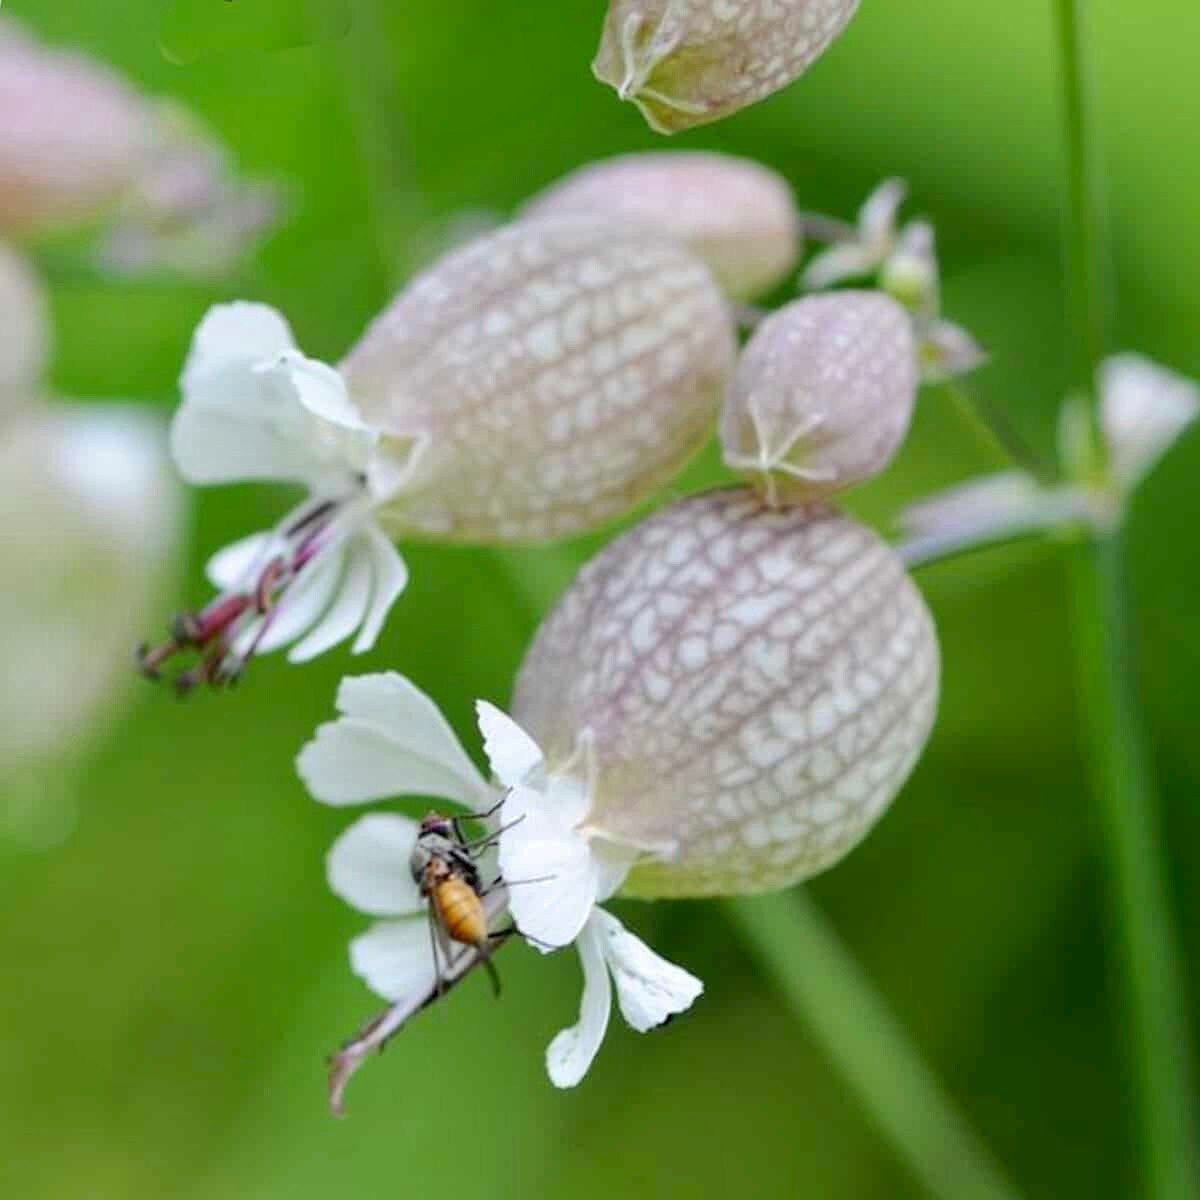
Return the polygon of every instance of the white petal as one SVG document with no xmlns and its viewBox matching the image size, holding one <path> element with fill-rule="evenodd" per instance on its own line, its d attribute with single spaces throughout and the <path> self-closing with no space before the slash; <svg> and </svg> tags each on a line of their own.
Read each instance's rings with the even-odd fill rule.
<svg viewBox="0 0 1200 1200">
<path fill-rule="evenodd" d="M 365 469 L 378 436 L 364 421 L 349 396 L 343 379 L 335 369 L 320 361 L 308 358 L 296 350 L 289 350 L 255 369 L 263 382 L 309 418 L 304 428 L 315 461 L 326 464 L 334 471 L 346 469 L 361 473 Z"/>
<path fill-rule="evenodd" d="M 882 250 L 890 243 L 894 232 L 897 214 L 907 192 L 906 182 L 897 178 L 891 178 L 882 182 L 861 206 L 858 216 L 858 226 L 864 242 Z"/>
<path fill-rule="evenodd" d="M 350 943 L 350 959 L 353 970 L 372 990 L 385 999 L 395 1002 L 414 995 L 420 995 L 432 989 L 436 979 L 428 918 L 412 917 L 407 919 L 379 922 Z"/>
<path fill-rule="evenodd" d="M 584 984 L 579 1023 L 555 1035 L 547 1050 L 546 1062 L 549 1078 L 557 1088 L 575 1087 L 587 1072 L 604 1038 L 611 1010 L 611 986 L 605 964 L 601 931 L 590 921 L 579 938 L 578 945 L 584 977 Z"/>
<path fill-rule="evenodd" d="M 276 310 L 264 304 L 240 301 L 215 306 L 209 309 L 194 334 L 184 373 L 185 382 L 220 372 L 227 366 L 267 360 L 295 347 L 295 340 L 285 318 Z"/>
<path fill-rule="evenodd" d="M 875 270 L 880 264 L 880 256 L 874 249 L 855 242 L 832 245 L 814 256 L 802 273 L 802 287 L 811 290 L 818 290 L 847 279 L 868 274 Z"/>
<path fill-rule="evenodd" d="M 359 635 L 352 648 L 353 653 L 359 654 L 370 650 L 374 645 L 390 610 L 408 583 L 408 572 L 403 559 L 394 545 L 374 524 L 367 526 L 360 535 L 370 562 L 372 589 L 369 607 L 366 612 Z"/>
<path fill-rule="evenodd" d="M 576 938 L 587 921 L 596 901 L 598 881 L 596 865 L 587 839 L 565 822 L 546 793 L 530 787 L 515 787 L 508 793 L 500 813 L 505 827 L 499 838 L 499 865 L 504 880 L 512 884 L 509 894 L 510 910 L 516 927 L 543 953 L 565 946 Z"/>
<path fill-rule="evenodd" d="M 638 856 L 642 852 L 638 848 L 609 841 L 599 836 L 591 836 L 589 843 L 595 865 L 597 881 L 597 901 L 602 902 L 608 899 L 620 888 Z M 656 852 L 663 853 L 665 849 L 656 846 Z"/>
<path fill-rule="evenodd" d="M 1103 431 L 1112 457 L 1113 471 L 1124 485 L 1131 486 L 1150 470 L 1200 412 L 1200 386 L 1138 354 L 1122 354 L 1105 359 L 1099 370 L 1100 412 Z"/>
<path fill-rule="evenodd" d="M 206 577 L 212 586 L 221 591 L 240 590 L 248 586 L 261 568 L 265 566 L 269 556 L 268 551 L 275 539 L 273 532 L 267 531 L 253 534 L 234 542 L 218 551 L 210 558 L 205 568 Z"/>
<path fill-rule="evenodd" d="M 327 878 L 331 890 L 349 904 L 372 916 L 394 916 L 426 912 L 426 907 L 411 873 L 409 860 L 417 841 L 419 826 L 414 820 L 395 814 L 375 813 L 364 817 L 354 823 L 335 841 L 326 857 Z"/>
<path fill-rule="evenodd" d="M 616 985 L 620 1009 L 627 1023 L 638 1032 L 645 1032 L 663 1023 L 668 1017 L 686 1010 L 703 991 L 703 983 L 688 972 L 657 955 L 640 939 L 624 928 L 620 921 L 602 909 L 596 909 L 588 925 L 595 925 L 601 936 L 604 955 Z"/>
<path fill-rule="evenodd" d="M 289 650 L 288 661 L 295 663 L 307 662 L 348 638 L 362 622 L 370 601 L 372 574 L 370 556 L 353 544 L 348 549 L 349 565 L 345 568 L 335 599 L 325 614 L 304 639 Z"/>
<path fill-rule="evenodd" d="M 963 327 L 945 320 L 936 320 L 920 331 L 920 351 L 922 379 L 923 383 L 939 383 L 968 373 L 987 361 L 987 353 L 974 337 Z"/>
<path fill-rule="evenodd" d="M 297 758 L 297 768 L 312 796 L 331 805 L 347 805 L 400 794 L 424 794 L 444 797 L 468 807 L 488 804 L 492 794 L 435 704 L 408 680 L 394 672 L 344 679 L 336 699 L 342 719 L 322 725 Z"/>
<path fill-rule="evenodd" d="M 478 700 L 476 704 L 477 723 L 484 742 L 484 749 L 493 772 L 505 787 L 514 787 L 524 782 L 543 761 L 542 752 L 533 739 L 509 716 L 486 701 Z"/>
<path fill-rule="evenodd" d="M 196 331 L 181 380 L 183 398 L 171 426 L 171 450 L 180 471 L 191 483 L 213 483 L 244 479 L 303 481 L 313 477 L 312 427 L 314 420 L 298 403 L 295 396 L 269 384 L 260 373 L 261 366 L 288 352 L 293 343 L 285 323 L 275 311 L 260 305 L 236 304 L 212 308 Z"/>
<path fill-rule="evenodd" d="M 333 546 L 326 552 L 313 559 L 287 588 L 270 618 L 269 628 L 259 644 L 259 653 L 268 653 L 291 643 L 311 629 L 327 610 L 342 579 L 345 568 L 345 553 L 343 547 Z"/>
</svg>

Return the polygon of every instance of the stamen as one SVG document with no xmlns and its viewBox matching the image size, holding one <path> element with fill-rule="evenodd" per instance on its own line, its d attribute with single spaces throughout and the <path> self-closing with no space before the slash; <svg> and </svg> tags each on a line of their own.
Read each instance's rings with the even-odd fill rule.
<svg viewBox="0 0 1200 1200">
<path fill-rule="evenodd" d="M 168 637 L 160 646 L 139 646 L 137 661 L 141 675 L 153 681 L 160 681 L 164 664 L 187 650 L 199 651 L 199 660 L 173 678 L 175 690 L 182 697 L 203 683 L 215 688 L 235 685 L 261 644 L 287 590 L 328 544 L 345 499 L 326 499 L 315 503 L 308 501 L 299 512 L 283 522 L 273 537 L 277 550 L 241 589 L 221 594 L 200 611 L 180 613 L 171 623 Z"/>
</svg>

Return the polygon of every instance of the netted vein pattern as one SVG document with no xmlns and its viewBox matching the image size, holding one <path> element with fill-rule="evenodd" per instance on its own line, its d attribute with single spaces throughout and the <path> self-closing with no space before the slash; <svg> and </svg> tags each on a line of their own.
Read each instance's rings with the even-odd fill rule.
<svg viewBox="0 0 1200 1200">
<path fill-rule="evenodd" d="M 544 746 L 551 766 L 569 761 L 584 729 L 592 739 L 598 783 L 589 824 L 618 838 L 662 850 L 634 870 L 625 891 L 648 896 L 721 894 L 785 886 L 829 866 L 847 852 L 877 820 L 909 774 L 931 730 L 938 695 L 939 657 L 931 616 L 893 551 L 871 531 L 823 504 L 770 511 L 744 488 L 692 497 L 655 515 L 613 543 L 585 568 L 537 634 L 517 682 L 513 715 Z"/>
<path fill-rule="evenodd" d="M 587 218 L 521 222 L 475 241 L 418 278 L 369 329 L 340 366 L 353 397 L 368 420 L 399 437 L 430 439 L 419 486 L 399 496 L 382 517 L 396 534 L 422 533 L 451 541 L 516 541 L 550 539 L 583 530 L 625 510 L 671 476 L 702 444 L 711 428 L 736 353 L 732 323 L 710 271 L 683 247 L 661 236 Z"/>
</svg>

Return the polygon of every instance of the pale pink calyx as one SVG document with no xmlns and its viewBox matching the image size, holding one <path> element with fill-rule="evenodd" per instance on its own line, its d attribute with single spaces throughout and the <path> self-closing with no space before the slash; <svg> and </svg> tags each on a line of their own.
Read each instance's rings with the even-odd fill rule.
<svg viewBox="0 0 1200 1200">
<path fill-rule="evenodd" d="M 843 30 L 858 8 L 858 0 L 610 0 L 599 49 L 591 67 L 598 79 L 613 86 L 621 99 L 635 102 L 653 130 L 670 134 L 719 119 L 762 99 L 797 79 Z"/>
<path fill-rule="evenodd" d="M 939 655 L 931 617 L 895 553 L 872 532 L 832 509 L 817 504 L 771 510 L 746 488 L 699 495 L 661 510 L 610 545 L 586 566 L 536 634 L 519 675 L 511 711 L 553 764 L 571 760 L 585 729 L 593 765 L 588 830 L 617 843 L 646 848 L 625 882 L 624 891 L 645 896 L 732 894 L 786 886 L 826 868 L 844 855 L 886 810 L 918 758 L 932 726 L 938 693 Z"/>
<path fill-rule="evenodd" d="M 653 231 L 681 241 L 708 266 L 727 295 L 736 300 L 748 300 L 780 283 L 795 267 L 799 254 L 799 225 L 790 188 L 778 174 L 750 160 L 709 152 L 662 152 L 625 155 L 585 166 L 546 188 L 523 207 L 522 217 L 585 214 L 635 222 Z"/>
<path fill-rule="evenodd" d="M 386 434 L 428 443 L 421 475 L 380 514 L 391 531 L 450 541 L 484 543 L 554 540 L 596 527 L 625 512 L 672 478 L 709 437 L 737 349 L 726 301 L 706 265 L 675 240 L 607 218 L 562 216 L 528 219 L 495 231 L 446 256 L 412 282 L 370 327 L 338 367 L 365 420 Z"/>
<path fill-rule="evenodd" d="M 871 477 L 886 468 L 908 431 L 917 387 L 917 363 L 910 319 L 898 303 L 877 292 L 841 291 L 797 300 L 772 313 L 757 326 L 742 355 L 722 408 L 720 436 L 724 460 L 732 469 L 746 473 L 771 505 L 833 494 Z"/>
</svg>

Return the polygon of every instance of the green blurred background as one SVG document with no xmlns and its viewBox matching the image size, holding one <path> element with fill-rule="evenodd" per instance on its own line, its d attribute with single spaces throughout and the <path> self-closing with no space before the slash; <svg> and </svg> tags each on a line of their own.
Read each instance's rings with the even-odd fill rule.
<svg viewBox="0 0 1200 1200">
<path fill-rule="evenodd" d="M 541 1054 L 552 1033 L 575 1019 L 580 985 L 575 957 L 505 951 L 506 993 L 499 1004 L 475 981 L 414 1025 L 355 1079 L 341 1123 L 325 1111 L 323 1055 L 378 1007 L 346 967 L 345 943 L 363 922 L 325 890 L 321 856 L 348 817 L 309 802 L 292 771 L 291 757 L 331 707 L 340 674 L 396 666 L 433 694 L 474 748 L 469 705 L 478 694 L 502 703 L 535 620 L 590 547 L 504 552 L 407 547 L 413 581 L 378 648 L 364 660 L 336 653 L 301 671 L 264 659 L 234 696 L 197 696 L 181 706 L 167 692 L 136 688 L 103 737 L 69 754 L 80 818 L 67 843 L 41 852 L 1 844 L 0 1183 L 6 1196 L 65 1198 L 451 1195 L 457 1198 L 782 1195 L 858 1200 L 922 1195 L 808 1034 L 791 1019 L 715 904 L 626 905 L 621 915 L 707 982 L 705 998 L 666 1034 L 640 1037 L 617 1025 L 581 1089 L 557 1094 L 545 1079 Z M 336 359 L 462 210 L 505 212 L 556 176 L 597 156 L 664 144 L 590 75 L 602 0 L 350 0 L 317 16 L 349 33 L 290 49 L 267 0 L 9 2 L 5 11 L 196 107 L 235 149 L 245 169 L 291 181 L 295 213 L 239 281 L 219 289 L 59 281 L 54 290 L 57 390 L 169 408 L 191 330 L 209 303 L 236 294 L 277 304 L 310 354 Z M 1030 1197 L 1137 1196 L 1123 1027 L 1096 835 L 1077 739 L 1063 556 L 1045 547 L 997 551 L 920 575 L 940 628 L 946 669 L 940 723 L 915 777 L 869 841 L 811 889 L 981 1133 Z M 763 160 L 789 177 L 802 207 L 849 216 L 879 177 L 902 174 L 939 230 L 948 311 L 989 345 L 995 361 L 976 379 L 1049 454 L 1066 371 L 1058 240 L 1060 166 L 1052 27 L 1047 0 L 872 2 L 807 78 L 767 103 L 670 145 L 724 149 Z M 1118 343 L 1200 375 L 1200 170 L 1199 7 L 1191 0 L 1092 5 L 1119 285 Z M 1189 961 L 1200 951 L 1199 783 L 1198 434 L 1180 444 L 1140 495 L 1131 527 L 1141 675 L 1172 854 L 1172 885 Z M 929 390 L 901 461 L 852 505 L 877 522 L 933 487 L 994 465 L 942 394 Z M 196 495 L 189 567 L 172 605 L 200 600 L 205 556 L 241 532 L 270 523 L 288 501 L 279 491 L 245 487 Z M 711 451 L 680 484 L 690 488 L 721 477 Z M 175 58 L 159 48 L 164 13 Z"/>
</svg>

